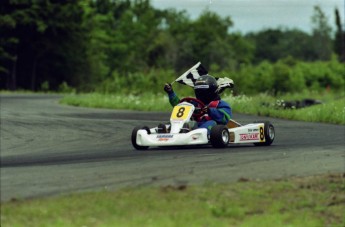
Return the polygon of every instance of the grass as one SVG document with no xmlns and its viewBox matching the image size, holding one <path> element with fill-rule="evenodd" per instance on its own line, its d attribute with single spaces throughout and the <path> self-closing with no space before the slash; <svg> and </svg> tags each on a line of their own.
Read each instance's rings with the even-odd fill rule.
<svg viewBox="0 0 345 227">
<path fill-rule="evenodd" d="M 321 93 L 306 92 L 308 93 L 294 94 L 286 94 L 275 97 L 265 94 L 260 94 L 252 97 L 243 95 L 237 96 L 227 95 L 223 96 L 223 99 L 231 104 L 233 112 L 251 114 L 262 116 L 267 116 L 294 120 L 320 122 L 338 124 L 345 124 L 345 94 Z M 165 94 L 153 94 L 147 93 L 140 95 L 129 95 L 125 96 L 121 94 L 108 94 L 90 93 L 92 94 L 72 95 L 66 95 L 61 101 L 61 103 L 70 105 L 101 108 L 124 109 L 151 111 L 170 111 L 171 107 Z M 284 109 L 276 105 L 278 100 L 300 100 L 311 97 L 314 99 L 318 99 L 324 103 L 322 104 L 300 109 Z"/>
<path fill-rule="evenodd" d="M 137 95 L 127 95 L 111 94 L 89 93 L 90 94 L 74 95 L 67 95 L 60 101 L 62 104 L 66 104 L 76 106 L 91 107 L 98 108 L 121 109 L 139 110 L 148 111 L 161 111 L 168 110 L 172 109 L 170 105 L 167 97 L 162 94 L 158 95 L 147 94 Z"/>
<path fill-rule="evenodd" d="M 8 226 L 260 226 L 345 226 L 345 174 L 339 174 L 327 175 L 271 181 L 251 181 L 247 179 L 241 179 L 238 183 L 226 184 L 215 184 L 209 183 L 202 186 L 190 186 L 186 185 L 174 186 L 130 188 L 114 192 L 109 191 L 74 194 L 57 197 L 43 198 L 32 200 L 15 200 L 1 204 L 1 226 Z"/>
<path fill-rule="evenodd" d="M 273 117 L 294 120 L 314 122 L 320 122 L 338 124 L 345 124 L 345 95 L 310 93 L 300 94 L 287 94 L 276 97 L 270 96 L 266 94 L 261 94 L 252 97 L 242 96 L 233 97 L 229 95 L 223 98 L 230 103 L 234 111 L 240 113 L 253 114 L 263 116 Z M 314 99 L 320 100 L 323 104 L 314 105 L 309 107 L 297 109 L 285 109 L 276 102 L 300 100 L 311 97 Z"/>
</svg>

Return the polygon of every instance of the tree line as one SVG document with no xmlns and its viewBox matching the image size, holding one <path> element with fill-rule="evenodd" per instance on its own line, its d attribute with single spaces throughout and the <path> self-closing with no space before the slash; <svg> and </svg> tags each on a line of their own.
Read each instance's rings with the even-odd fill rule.
<svg viewBox="0 0 345 227">
<path fill-rule="evenodd" d="M 149 0 L 30 0 L 23 1 L 4 0 L 0 5 L 0 89 L 24 89 L 35 90 L 46 89 L 57 90 L 62 84 L 74 87 L 81 91 L 92 91 L 103 85 L 105 81 L 121 79 L 135 82 L 132 75 L 149 74 L 152 69 L 171 70 L 178 75 L 199 61 L 207 68 L 220 72 L 227 71 L 234 73 L 242 71 L 245 66 L 254 67 L 265 62 L 275 63 L 287 57 L 306 62 L 329 61 L 333 56 L 337 56 L 337 61 L 344 62 L 344 33 L 338 9 L 334 11 L 336 18 L 336 31 L 332 31 L 329 21 L 320 7 L 315 6 L 312 18 L 312 34 L 296 29 L 268 29 L 247 34 L 230 31 L 235 22 L 229 17 L 222 17 L 214 12 L 206 10 L 196 19 L 192 20 L 185 11 L 155 9 Z"/>
</svg>

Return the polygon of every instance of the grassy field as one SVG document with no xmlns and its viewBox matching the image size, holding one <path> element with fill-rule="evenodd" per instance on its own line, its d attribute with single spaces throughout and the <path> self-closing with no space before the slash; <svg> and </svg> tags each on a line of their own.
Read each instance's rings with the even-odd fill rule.
<svg viewBox="0 0 345 227">
<path fill-rule="evenodd" d="M 343 93 L 331 94 L 333 93 L 310 93 L 292 94 L 286 94 L 275 97 L 265 94 L 261 94 L 251 97 L 242 95 L 238 96 L 227 95 L 223 96 L 223 99 L 231 104 L 234 113 L 241 113 L 252 114 L 262 116 L 268 116 L 293 120 L 320 122 L 339 124 L 345 124 L 345 97 Z M 122 109 L 153 111 L 171 111 L 171 107 L 165 94 L 152 94 L 148 93 L 140 95 L 134 95 L 108 94 L 90 93 L 92 94 L 72 95 L 66 95 L 61 101 L 61 103 L 70 105 L 101 108 Z M 322 104 L 300 109 L 283 109 L 282 106 L 276 105 L 283 100 L 288 101 L 302 100 L 310 97 L 320 100 Z"/>
<path fill-rule="evenodd" d="M 231 103 L 231 105 L 235 112 L 280 118 L 303 121 L 331 123 L 336 124 L 345 124 L 345 96 L 338 94 L 329 94 L 309 93 L 307 94 L 290 94 L 282 95 L 279 97 L 273 97 L 265 94 L 261 94 L 253 97 L 240 96 L 236 97 L 229 96 L 223 98 Z M 291 102 L 300 101 L 311 97 L 322 102 L 322 104 L 315 105 L 304 108 L 296 109 L 292 108 L 286 109 L 280 104 L 287 101 Z"/>
<path fill-rule="evenodd" d="M 241 179 L 236 183 L 230 184 L 215 184 L 209 183 L 198 187 L 185 185 L 177 186 L 131 188 L 113 192 L 108 191 L 76 194 L 57 197 L 43 198 L 31 200 L 16 200 L 1 204 L 1 226 L 115 226 L 253 226 L 257 227 L 264 226 L 303 226 L 307 227 L 328 226 L 345 226 L 345 178 L 344 174 L 328 175 L 259 182 Z"/>
</svg>

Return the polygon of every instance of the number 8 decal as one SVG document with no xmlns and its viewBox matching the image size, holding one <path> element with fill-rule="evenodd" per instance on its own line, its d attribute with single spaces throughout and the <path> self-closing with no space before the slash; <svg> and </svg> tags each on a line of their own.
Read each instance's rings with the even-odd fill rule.
<svg viewBox="0 0 345 227">
<path fill-rule="evenodd" d="M 180 118 L 184 115 L 185 107 L 181 107 L 178 111 L 176 117 Z"/>
<path fill-rule="evenodd" d="M 264 133 L 264 129 L 261 125 L 260 127 L 260 140 L 263 141 L 264 141 L 265 137 Z"/>
</svg>

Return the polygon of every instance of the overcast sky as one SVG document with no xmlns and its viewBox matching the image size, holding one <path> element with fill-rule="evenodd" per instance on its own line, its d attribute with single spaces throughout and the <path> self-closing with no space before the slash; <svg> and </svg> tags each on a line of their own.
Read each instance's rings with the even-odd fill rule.
<svg viewBox="0 0 345 227">
<path fill-rule="evenodd" d="M 156 8 L 161 9 L 170 8 L 174 8 L 178 10 L 186 10 L 192 19 L 197 18 L 202 11 L 206 9 L 213 11 L 223 17 L 230 16 L 234 23 L 232 31 L 239 31 L 244 33 L 261 30 L 265 28 L 276 28 L 280 27 L 289 28 L 297 28 L 307 32 L 311 32 L 311 17 L 313 13 L 313 8 L 315 5 L 319 5 L 328 18 L 329 24 L 335 29 L 334 9 L 337 7 L 340 12 L 342 21 L 344 21 L 344 12 L 345 8 L 344 4 L 345 0 L 151 0 L 152 5 Z"/>
</svg>

